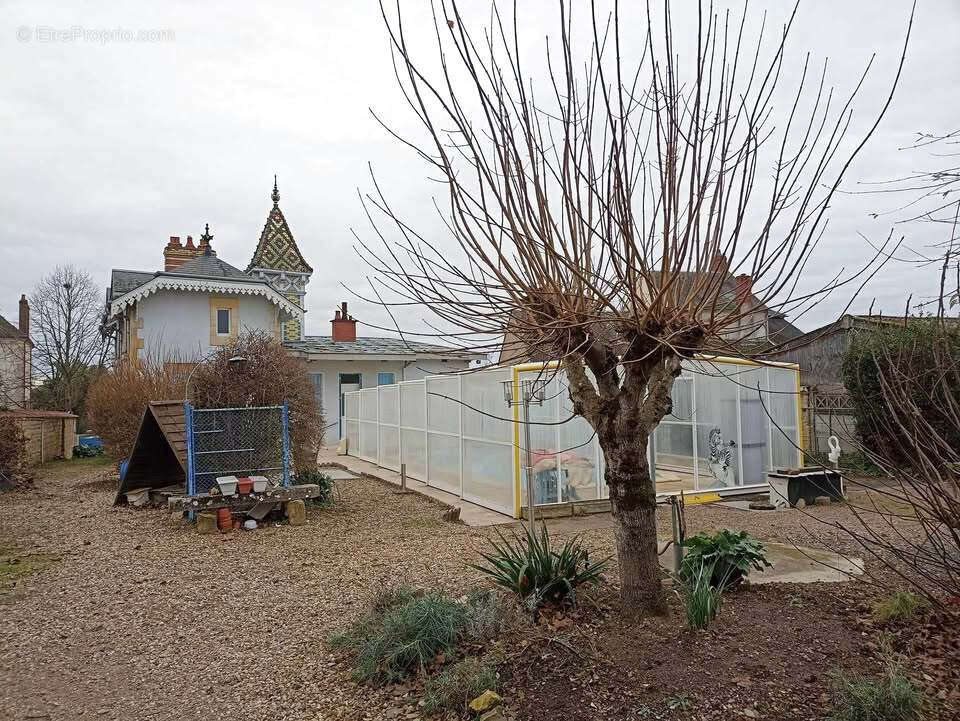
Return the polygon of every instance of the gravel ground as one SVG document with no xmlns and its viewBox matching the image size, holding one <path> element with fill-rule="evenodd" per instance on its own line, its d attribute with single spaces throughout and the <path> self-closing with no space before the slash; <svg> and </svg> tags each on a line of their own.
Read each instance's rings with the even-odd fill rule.
<svg viewBox="0 0 960 721">
<path fill-rule="evenodd" d="M 416 718 L 390 689 L 380 690 L 354 684 L 339 659 L 323 643 L 329 632 L 362 612 L 372 592 L 386 583 L 406 582 L 460 593 L 477 584 L 479 575 L 463 566 L 493 531 L 440 522 L 441 507 L 417 495 L 399 495 L 374 480 L 340 481 L 338 503 L 331 509 L 309 511 L 306 527 L 281 526 L 217 536 L 201 536 L 160 511 L 111 508 L 114 484 L 101 466 L 61 463 L 47 467 L 33 490 L 0 496 L 0 542 L 14 543 L 26 552 L 55 553 L 61 558 L 5 599 L 0 621 L 0 718 L 9 719 L 310 719 Z M 763 514 L 691 507 L 688 511 L 689 530 L 730 525 L 751 530 L 764 539 L 802 541 L 801 514 Z M 599 553 L 612 553 L 612 531 L 604 529 L 585 532 L 587 543 Z M 838 508 L 816 508 L 827 517 L 842 513 Z"/>
</svg>

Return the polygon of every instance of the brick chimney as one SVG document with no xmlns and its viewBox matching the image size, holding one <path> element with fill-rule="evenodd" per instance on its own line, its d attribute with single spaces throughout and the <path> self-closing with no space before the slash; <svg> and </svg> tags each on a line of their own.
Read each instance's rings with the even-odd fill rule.
<svg viewBox="0 0 960 721">
<path fill-rule="evenodd" d="M 29 303 L 24 293 L 22 294 L 19 303 L 19 329 L 22 335 L 29 337 L 30 331 L 30 312 Z"/>
<path fill-rule="evenodd" d="M 213 236 L 208 233 L 209 227 L 207 225 L 207 232 L 201 237 L 199 245 L 195 245 L 192 236 L 186 236 L 186 243 L 182 244 L 179 236 L 171 236 L 167 245 L 164 249 L 164 271 L 174 271 L 191 259 L 204 255 L 216 255 L 209 243 Z"/>
<path fill-rule="evenodd" d="M 752 291 L 753 281 L 752 276 L 748 274 L 742 274 L 735 277 L 735 296 L 738 303 L 744 304 L 750 301 Z"/>
<path fill-rule="evenodd" d="M 348 315 L 347 306 L 347 302 L 342 302 L 340 309 L 336 310 L 335 315 L 331 322 L 332 338 L 334 342 L 352 342 L 356 340 L 356 321 L 353 317 Z"/>
<path fill-rule="evenodd" d="M 726 257 L 722 252 L 713 256 L 711 260 L 710 271 L 717 273 L 728 273 L 729 263 Z"/>
</svg>

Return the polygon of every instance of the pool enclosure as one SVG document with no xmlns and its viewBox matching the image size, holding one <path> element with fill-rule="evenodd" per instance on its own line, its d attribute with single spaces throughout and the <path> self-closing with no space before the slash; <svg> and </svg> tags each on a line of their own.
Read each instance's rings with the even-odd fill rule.
<svg viewBox="0 0 960 721">
<path fill-rule="evenodd" d="M 506 403 L 507 394 L 519 399 L 523 381 L 533 381 L 543 400 L 529 406 L 532 477 L 537 505 L 599 500 L 609 496 L 603 480 L 603 456 L 589 422 L 573 413 L 563 373 L 554 362 L 533 364 L 430 377 L 344 393 L 345 430 L 349 454 L 396 471 L 405 463 L 407 475 L 479 505 L 517 517 L 526 502 L 526 454 L 522 407 Z M 735 491 L 765 485 L 768 470 L 802 465 L 799 447 L 799 372 L 795 364 L 759 364 L 724 358 L 701 358 L 686 362 L 673 387 L 673 411 L 656 429 L 649 451 L 659 493 L 703 491 Z"/>
</svg>

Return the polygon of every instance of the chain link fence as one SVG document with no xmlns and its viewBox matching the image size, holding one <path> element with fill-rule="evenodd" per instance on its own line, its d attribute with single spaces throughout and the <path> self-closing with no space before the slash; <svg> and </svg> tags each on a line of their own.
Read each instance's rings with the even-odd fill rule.
<svg viewBox="0 0 960 721">
<path fill-rule="evenodd" d="M 286 405 L 260 407 L 200 409 L 185 404 L 188 466 L 187 481 L 187 494 L 192 495 L 209 491 L 219 476 L 265 476 L 275 482 L 287 486 L 290 482 L 290 455 L 288 410 Z"/>
</svg>

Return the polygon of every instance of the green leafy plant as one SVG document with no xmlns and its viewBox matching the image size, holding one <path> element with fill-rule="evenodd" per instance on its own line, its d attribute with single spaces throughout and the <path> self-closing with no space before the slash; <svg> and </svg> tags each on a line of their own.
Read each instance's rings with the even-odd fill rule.
<svg viewBox="0 0 960 721">
<path fill-rule="evenodd" d="M 436 713 L 443 710 L 462 711 L 467 704 L 486 690 L 497 690 L 498 681 L 494 668 L 475 658 L 466 658 L 450 666 L 427 681 L 425 686 L 424 709 L 427 713 Z"/>
<path fill-rule="evenodd" d="M 329 639 L 331 646 L 352 652 L 355 659 L 357 679 L 387 682 L 395 681 L 427 667 L 442 653 L 448 654 L 454 651 L 467 623 L 467 611 L 464 605 L 440 593 L 428 593 L 403 602 L 388 606 L 380 612 L 373 612 Z"/>
<path fill-rule="evenodd" d="M 744 531 L 738 532 L 724 529 L 712 534 L 700 533 L 686 539 L 683 544 L 686 551 L 680 567 L 680 575 L 682 579 L 687 580 L 705 568 L 710 570 L 710 586 L 729 588 L 738 585 L 753 570 L 761 571 L 773 565 L 767 561 L 764 545 Z"/>
<path fill-rule="evenodd" d="M 711 583 L 712 566 L 701 565 L 696 571 L 692 571 L 689 575 L 680 579 L 680 594 L 684 605 L 686 624 L 693 629 L 702 629 L 707 627 L 717 616 L 721 607 L 723 591 L 726 586 L 722 582 L 715 584 Z"/>
<path fill-rule="evenodd" d="M 670 710 L 678 710 L 687 711 L 693 709 L 693 704 L 689 696 L 683 693 L 679 693 L 670 697 L 666 700 L 667 706 Z"/>
<path fill-rule="evenodd" d="M 892 621 L 909 620 L 928 607 L 930 603 L 924 598 L 911 592 L 899 591 L 874 601 L 872 610 L 874 618 L 878 621 L 884 623 Z"/>
<path fill-rule="evenodd" d="M 295 485 L 313 484 L 319 486 L 320 491 L 320 495 L 310 500 L 319 505 L 328 505 L 332 500 L 334 482 L 328 475 L 316 469 L 306 469 L 296 473 L 293 481 Z"/>
<path fill-rule="evenodd" d="M 491 540 L 492 552 L 480 554 L 486 563 L 467 565 L 491 577 L 497 584 L 514 592 L 527 601 L 528 608 L 535 609 L 546 603 L 556 604 L 575 603 L 576 589 L 580 586 L 599 582 L 609 562 L 609 557 L 594 563 L 590 563 L 589 554 L 578 536 L 567 541 L 559 551 L 552 549 L 547 527 L 542 523 L 539 534 L 529 527 L 523 539 L 514 531 L 512 539 L 507 539 L 498 531 L 499 542 Z"/>
<path fill-rule="evenodd" d="M 835 671 L 832 675 L 834 694 L 834 709 L 829 717 L 830 721 L 916 721 L 923 718 L 924 694 L 903 672 L 902 663 L 892 651 L 889 640 L 881 639 L 881 648 L 885 658 L 885 671 L 878 679 L 857 675 L 851 676 Z"/>
</svg>

